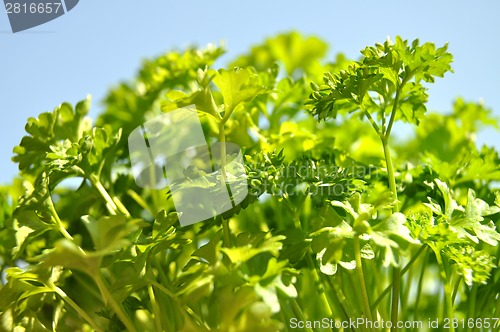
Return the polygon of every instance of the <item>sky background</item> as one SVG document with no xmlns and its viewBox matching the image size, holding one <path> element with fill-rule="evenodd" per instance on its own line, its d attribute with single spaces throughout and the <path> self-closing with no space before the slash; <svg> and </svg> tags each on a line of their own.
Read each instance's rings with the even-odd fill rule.
<svg viewBox="0 0 500 332">
<path fill-rule="evenodd" d="M 12 149 L 23 138 L 26 119 L 51 110 L 64 101 L 75 103 L 90 94 L 94 97 L 91 115 L 95 118 L 102 108 L 101 101 L 107 90 L 122 81 L 131 79 L 144 59 L 153 57 L 172 49 L 181 49 L 191 45 L 203 45 L 224 41 L 228 50 L 222 64 L 244 52 L 252 45 L 280 32 L 295 30 L 307 35 L 316 35 L 329 42 L 331 58 L 337 52 L 344 52 L 348 57 L 357 58 L 361 49 L 376 42 L 382 42 L 389 36 L 400 35 L 404 38 L 435 42 L 438 46 L 448 41 L 455 60 L 453 66 L 455 73 L 437 81 L 431 88 L 428 109 L 449 112 L 453 101 L 459 95 L 470 101 L 483 100 L 500 118 L 500 21 L 500 1 L 406 1 L 292 1 L 272 0 L 236 1 L 232 0 L 192 1 L 166 1 L 82 0 L 75 8 L 65 15 L 44 25 L 16 34 L 12 34 L 5 9 L 0 8 L 0 183 L 8 183 L 17 172 L 17 166 L 11 161 Z M 500 133 L 489 130 L 479 136 L 479 143 L 500 146 Z"/>
</svg>

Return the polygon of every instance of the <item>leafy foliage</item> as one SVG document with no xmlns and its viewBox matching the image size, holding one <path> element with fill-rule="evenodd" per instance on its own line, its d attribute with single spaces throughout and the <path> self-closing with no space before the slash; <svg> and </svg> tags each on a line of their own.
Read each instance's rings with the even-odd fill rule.
<svg viewBox="0 0 500 332">
<path fill-rule="evenodd" d="M 484 126 L 498 127 L 497 121 L 483 104 L 456 99 L 450 114 L 427 112 L 428 84 L 451 71 L 452 55 L 442 46 L 397 38 L 365 48 L 356 62 L 339 53 L 333 60 L 325 58 L 327 46 L 322 40 L 293 32 L 273 37 L 234 60 L 228 68 L 214 69 L 214 62 L 225 52 L 217 46 L 168 53 L 144 62 L 135 79 L 112 88 L 105 100 L 105 109 L 93 125 L 89 116 L 90 98 L 73 105 L 66 103 L 27 121 L 26 135 L 15 149 L 13 160 L 19 165 L 20 177 L 0 190 L 0 267 L 5 276 L 0 285 L 1 330 L 66 331 L 288 331 L 291 318 L 317 320 L 328 316 L 338 322 L 360 317 L 385 321 L 463 317 L 499 317 L 500 278 L 498 256 L 500 208 L 500 157 L 493 147 L 476 147 L 475 136 Z M 233 142 L 242 148 L 249 195 L 220 216 L 181 228 L 170 190 L 183 182 L 161 190 L 145 189 L 134 184 L 128 153 L 127 138 L 136 127 L 159 114 L 192 104 L 197 109 L 207 142 Z M 402 120 L 415 126 L 414 136 L 405 141 L 392 139 L 393 122 Z M 234 155 L 220 148 L 219 166 L 225 171 Z M 186 177 L 208 177 L 202 166 L 184 169 Z M 442 284 L 444 294 L 428 293 L 423 284 Z M 214 184 L 206 180 L 204 190 Z"/>
</svg>

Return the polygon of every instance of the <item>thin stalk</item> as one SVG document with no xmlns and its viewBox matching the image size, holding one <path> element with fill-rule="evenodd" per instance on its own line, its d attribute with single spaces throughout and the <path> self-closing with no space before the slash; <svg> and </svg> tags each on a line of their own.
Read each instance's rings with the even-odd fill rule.
<svg viewBox="0 0 500 332">
<path fill-rule="evenodd" d="M 112 198 L 118 209 L 121 213 L 128 217 L 130 217 L 130 213 L 126 207 L 125 207 L 121 201 L 117 196 L 113 196 Z"/>
<path fill-rule="evenodd" d="M 456 279 L 455 285 L 453 289 L 453 293 L 452 298 L 453 303 L 455 302 L 456 296 L 457 296 L 460 285 L 463 279 L 463 277 L 462 276 L 458 276 Z"/>
<path fill-rule="evenodd" d="M 312 276 L 317 288 L 318 288 L 318 292 L 323 306 L 325 309 L 325 317 L 329 317 L 332 315 L 332 311 L 330 305 L 330 304 L 326 296 L 325 290 L 321 282 L 318 274 L 310 255 L 306 252 L 306 261 Z"/>
<path fill-rule="evenodd" d="M 412 257 L 411 259 L 405 266 L 401 271 L 401 276 L 402 276 L 408 272 L 411 267 L 415 262 L 421 254 L 427 247 L 428 246 L 424 245 L 420 247 L 420 248 Z M 392 287 L 392 283 L 391 282 L 384 290 L 373 303 L 371 307 L 372 310 L 374 310 L 386 295 L 391 291 Z"/>
<path fill-rule="evenodd" d="M 351 317 L 356 317 L 354 314 L 354 310 L 352 309 L 351 305 L 345 296 L 342 290 L 342 288 L 337 282 L 333 282 L 331 281 L 329 276 L 326 276 L 327 281 L 330 286 L 334 291 L 334 293 L 342 309 L 347 320 Z"/>
<path fill-rule="evenodd" d="M 114 201 L 102 184 L 99 180 L 95 175 L 90 175 L 88 178 L 92 184 L 98 191 L 99 192 L 106 202 L 106 206 L 108 210 L 112 215 L 116 215 L 118 211 L 118 207 L 116 205 Z"/>
<path fill-rule="evenodd" d="M 449 284 L 444 264 L 439 250 L 435 251 L 437 261 L 440 268 L 440 274 L 443 282 L 445 299 L 446 313 L 447 317 L 452 321 L 454 317 L 454 313 L 451 284 Z M 453 325 L 450 325 L 450 331 L 453 332 L 455 331 Z"/>
<path fill-rule="evenodd" d="M 130 190 L 127 190 L 127 194 L 137 203 L 145 210 L 149 211 L 153 217 L 155 214 L 155 212 L 143 198 L 133 190 L 132 189 L 128 189 Z"/>
<path fill-rule="evenodd" d="M 305 315 L 303 313 L 301 309 L 296 300 L 297 299 L 292 298 L 291 297 L 290 302 L 292 306 L 292 309 L 297 317 L 298 317 L 300 321 L 306 321 Z M 304 330 L 310 332 L 314 332 L 313 330 L 309 328 L 305 328 Z"/>
<path fill-rule="evenodd" d="M 224 188 L 226 184 L 226 175 L 225 166 L 227 162 L 226 157 L 226 141 L 224 123 L 221 122 L 219 125 L 219 139 L 221 150 L 220 148 L 221 168 L 221 175 L 222 173 L 221 184 L 223 188 Z"/>
<path fill-rule="evenodd" d="M 361 103 L 360 108 L 360 110 L 363 111 L 364 115 L 365 115 L 376 132 L 381 138 L 383 134 L 383 133 L 378 125 L 371 115 L 365 108 Z"/>
<path fill-rule="evenodd" d="M 125 312 L 122 308 L 116 301 L 108 289 L 106 283 L 99 274 L 98 274 L 93 277 L 102 295 L 106 302 L 110 304 L 113 310 L 125 326 L 128 331 L 133 332 L 137 332 L 133 324 Z"/>
<path fill-rule="evenodd" d="M 225 130 L 224 125 L 227 120 L 225 116 L 219 124 L 219 138 L 220 148 L 221 170 L 221 187 L 226 190 L 226 184 L 227 178 L 226 171 L 225 167 L 227 163 L 226 156 L 227 153 L 226 148 L 226 143 Z M 227 219 L 223 219 L 222 223 L 223 225 L 223 229 L 224 243 L 226 247 L 230 247 L 230 236 L 229 238 L 230 231 Z M 226 114 L 229 115 L 230 113 Z"/>
<path fill-rule="evenodd" d="M 209 328 L 208 327 L 198 315 L 188 306 L 184 304 L 182 304 L 175 294 L 159 283 L 155 281 L 152 281 L 151 284 L 169 297 L 179 305 L 184 308 L 189 315 L 194 319 L 196 323 L 207 328 Z"/>
<path fill-rule="evenodd" d="M 65 228 L 56 210 L 51 197 L 48 199 L 49 209 L 50 211 L 59 231 L 65 238 L 73 242 L 73 238 Z"/>
<path fill-rule="evenodd" d="M 163 331 L 163 329 L 161 321 L 161 316 L 160 309 L 157 303 L 152 285 L 148 285 L 148 292 L 151 303 L 151 305 L 153 309 L 154 319 L 157 331 Z"/>
<path fill-rule="evenodd" d="M 94 330 L 99 331 L 104 331 L 85 311 L 77 304 L 60 288 L 54 285 L 53 285 L 49 288 L 51 288 L 67 303 L 84 319 L 89 323 Z"/>
<path fill-rule="evenodd" d="M 398 332 L 397 323 L 399 315 L 399 301 L 400 291 L 401 275 L 401 271 L 399 267 L 394 267 L 392 276 L 393 282 L 392 298 L 391 311 L 391 318 L 392 326 L 391 331 Z M 381 136 L 385 158 L 387 166 L 389 185 L 391 191 L 393 195 L 394 206 L 393 209 L 393 213 L 398 212 L 399 210 L 396 185 L 394 169 L 389 145 L 388 144 L 388 138 L 385 136 Z M 391 121 L 388 127 L 388 134 L 391 127 Z"/>
<path fill-rule="evenodd" d="M 359 236 L 355 236 L 354 241 L 355 250 L 356 269 L 358 276 L 362 294 L 364 311 L 365 311 L 365 315 L 370 322 L 373 322 L 371 313 L 370 304 L 368 293 L 366 287 L 366 281 L 364 275 L 361 257 L 361 252 Z"/>
<path fill-rule="evenodd" d="M 347 320 L 350 316 L 348 313 L 346 308 L 340 300 L 340 299 L 335 290 L 329 278 L 325 274 L 321 274 L 321 278 L 327 281 L 325 282 L 329 285 L 331 292 L 335 295 L 333 298 L 334 300 L 332 301 L 335 307 L 341 314 L 341 319 L 343 320 Z"/>
<path fill-rule="evenodd" d="M 398 212 L 399 212 L 398 199 L 396 183 L 395 176 L 394 168 L 391 155 L 390 149 L 387 138 L 381 138 L 382 143 L 386 162 L 388 175 L 389 187 L 392 193 L 394 202 L 393 213 Z"/>
<path fill-rule="evenodd" d="M 475 318 L 476 307 L 477 289 L 478 288 L 476 284 L 473 284 L 472 288 L 469 293 L 469 297 L 467 298 L 468 308 L 467 307 L 468 311 L 467 316 L 469 318 Z M 472 331 L 475 329 L 471 329 Z"/>
<path fill-rule="evenodd" d="M 360 292 L 358 283 L 356 283 L 356 278 L 352 276 L 352 273 L 356 274 L 356 271 L 352 271 L 343 269 L 340 269 L 337 273 L 341 272 L 342 279 L 347 281 L 343 284 L 346 290 L 350 291 L 351 298 L 353 302 L 354 308 L 356 308 L 355 317 L 361 317 L 363 313 L 363 303 L 359 300 L 362 299 L 362 295 Z M 368 330 L 366 325 L 362 323 L 361 330 L 364 332 Z"/>
<path fill-rule="evenodd" d="M 405 284 L 401 298 L 401 311 L 402 313 L 406 313 L 409 300 L 409 297 L 411 290 L 413 282 L 413 278 L 414 272 L 413 274 L 411 270 L 407 275 L 406 277 Z M 401 278 L 404 278 L 403 274 L 402 276 L 401 274 Z"/>
<path fill-rule="evenodd" d="M 423 258 L 420 274 L 417 289 L 417 294 L 414 306 L 414 321 L 418 321 L 418 309 L 422 293 L 422 290 L 423 284 L 426 268 L 427 256 L 428 258 L 429 251 L 426 251 L 426 253 Z"/>
<path fill-rule="evenodd" d="M 385 138 L 388 140 L 390 136 L 394 122 L 395 122 L 395 117 L 397 112 L 399 101 L 401 94 L 401 92 L 406 83 L 410 80 L 413 75 L 410 71 L 405 76 L 402 81 L 397 88 L 396 93 L 394 100 L 393 107 L 391 113 L 389 122 L 386 130 L 384 134 Z"/>
<path fill-rule="evenodd" d="M 229 248 L 230 246 L 231 248 L 230 237 L 230 231 L 228 222 L 227 218 L 222 220 L 223 228 L 224 246 Z"/>
<path fill-rule="evenodd" d="M 129 212 L 119 199 L 116 197 L 112 198 L 100 181 L 95 175 L 91 175 L 89 178 L 91 182 L 105 200 L 108 210 L 111 214 L 115 215 L 119 212 L 126 216 L 130 216 Z"/>
<path fill-rule="evenodd" d="M 386 140 L 390 137 L 390 136 L 394 122 L 395 122 L 395 116 L 396 114 L 400 96 L 400 92 L 405 82 L 404 80 L 403 82 L 398 88 L 396 92 L 396 93 L 393 106 L 391 113 L 389 122 L 386 130 L 384 134 Z"/>
</svg>

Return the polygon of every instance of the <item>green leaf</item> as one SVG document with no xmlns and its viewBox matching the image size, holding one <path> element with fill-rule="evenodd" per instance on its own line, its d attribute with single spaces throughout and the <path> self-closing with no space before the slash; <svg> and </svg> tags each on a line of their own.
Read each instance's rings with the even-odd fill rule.
<svg viewBox="0 0 500 332">
<path fill-rule="evenodd" d="M 202 246 L 193 253 L 193 256 L 197 256 L 206 260 L 210 265 L 214 266 L 218 262 L 220 258 L 219 256 L 220 252 L 221 244 L 220 240 L 222 235 L 222 229 L 216 233 L 216 234 L 208 243 Z"/>
<path fill-rule="evenodd" d="M 476 198 L 474 193 L 470 188 L 468 192 L 467 204 L 465 208 L 465 213 L 458 216 L 454 216 L 451 221 L 451 225 L 456 228 L 459 235 L 468 237 L 474 242 L 478 243 L 480 240 L 493 246 L 497 246 L 500 236 L 496 229 L 495 224 L 491 221 L 488 223 L 481 223 L 484 219 L 483 217 L 500 212 L 500 208 L 496 206 L 489 206 L 487 203 L 480 199 Z"/>
<path fill-rule="evenodd" d="M 254 67 L 260 71 L 263 71 L 272 66 L 277 62 L 281 62 L 284 66 L 288 75 L 299 74 L 305 73 L 309 75 L 313 75 L 320 71 L 322 67 L 319 62 L 325 55 L 328 47 L 324 41 L 316 37 L 303 37 L 297 32 L 292 32 L 279 35 L 275 37 L 269 38 L 262 44 L 253 47 L 249 53 L 238 58 L 230 67 L 246 67 L 250 66 Z"/>
<path fill-rule="evenodd" d="M 86 116 L 89 110 L 90 102 L 90 97 L 86 100 L 78 103 L 74 110 L 69 103 L 64 103 L 57 107 L 54 111 L 40 114 L 38 118 L 30 118 L 25 128 L 28 135 L 23 137 L 20 144 L 14 148 L 15 156 L 11 159 L 19 165 L 19 170 L 23 173 L 34 175 L 39 174 L 46 158 L 46 154 L 51 152 L 51 147 L 62 141 L 78 142 L 83 135 L 91 129 L 91 119 Z"/>
<path fill-rule="evenodd" d="M 363 117 L 365 110 L 374 117 L 385 117 L 391 114 L 394 106 L 397 112 L 395 117 L 411 123 L 418 124 L 426 111 L 424 104 L 427 100 L 427 95 L 420 81 L 434 82 L 434 77 L 443 77 L 446 72 L 451 71 L 452 56 L 447 51 L 446 45 L 438 49 L 431 43 L 426 43 L 420 46 L 417 39 L 409 46 L 407 41 L 397 37 L 395 43 L 388 39 L 385 43 L 368 47 L 361 51 L 363 56 L 360 61 L 352 63 L 348 68 L 337 73 L 325 72 L 323 85 L 314 84 L 308 105 L 313 116 L 317 116 L 319 121 L 328 118 L 336 118 L 339 113 L 347 114 L 357 110 Z M 385 130 L 384 126 L 387 119 L 379 127 Z"/>
<path fill-rule="evenodd" d="M 238 265 L 243 263 L 247 261 L 253 257 L 260 254 L 268 252 L 277 257 L 278 252 L 282 247 L 281 241 L 286 237 L 282 236 L 276 236 L 265 239 L 261 239 L 264 234 L 260 234 L 260 236 L 251 236 L 247 239 L 250 241 L 246 245 L 233 248 L 221 248 L 221 251 L 230 259 L 232 263 Z"/>
<path fill-rule="evenodd" d="M 118 215 L 106 217 L 102 217 L 97 220 L 90 216 L 87 215 L 80 218 L 85 225 L 90 234 L 94 244 L 96 252 L 106 252 L 108 253 L 125 246 L 130 242 L 127 238 L 131 232 L 135 230 L 136 226 L 133 221 L 127 220 L 125 216 Z"/>
<path fill-rule="evenodd" d="M 164 210 L 161 210 L 156 216 L 153 226 L 153 231 L 152 233 L 153 239 L 161 238 L 161 237 L 170 235 L 172 230 L 173 225 L 178 222 L 178 218 L 179 216 L 177 212 L 172 212 L 168 213 Z"/>
<path fill-rule="evenodd" d="M 383 261 L 384 266 L 392 265 L 399 266 L 400 262 L 397 253 L 405 249 L 408 244 L 417 244 L 420 242 L 413 238 L 410 231 L 406 225 L 406 216 L 401 213 L 394 213 L 389 217 L 371 228 L 371 229 L 368 233 L 368 237 L 374 245 L 382 248 L 384 254 Z"/>
<path fill-rule="evenodd" d="M 231 112 L 241 103 L 248 102 L 260 94 L 266 92 L 265 88 L 259 84 L 259 80 L 258 75 L 251 73 L 248 69 L 236 68 L 232 70 L 219 69 L 221 70 L 214 72 L 213 81 L 220 91 L 223 97 L 225 109 L 226 112 Z"/>
<path fill-rule="evenodd" d="M 97 275 L 101 258 L 107 252 L 93 253 L 88 253 L 74 243 L 66 239 L 61 239 L 56 243 L 54 248 L 43 254 L 40 258 L 42 266 L 51 267 L 61 266 L 70 269 L 78 270 L 86 273 L 94 277 Z"/>
</svg>

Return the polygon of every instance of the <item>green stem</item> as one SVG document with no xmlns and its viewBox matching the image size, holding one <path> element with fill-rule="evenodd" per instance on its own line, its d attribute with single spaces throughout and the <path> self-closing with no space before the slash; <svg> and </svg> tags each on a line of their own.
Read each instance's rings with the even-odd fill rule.
<svg viewBox="0 0 500 332">
<path fill-rule="evenodd" d="M 118 211 L 118 207 L 116 205 L 114 201 L 102 184 L 98 178 L 94 175 L 93 174 L 88 177 L 93 186 L 97 189 L 106 202 L 106 206 L 108 210 L 112 215 L 116 215 Z"/>
<path fill-rule="evenodd" d="M 325 317 L 330 317 L 332 314 L 332 312 L 330 304 L 326 296 L 325 290 L 323 285 L 320 280 L 320 278 L 317 272 L 317 268 L 315 266 L 309 253 L 306 253 L 306 261 L 314 281 L 318 290 L 318 293 L 323 306 L 325 309 Z"/>
<path fill-rule="evenodd" d="M 125 207 L 121 201 L 117 196 L 113 196 L 112 198 L 116 205 L 119 211 L 123 214 L 128 217 L 130 217 L 130 213 L 126 207 Z"/>
<path fill-rule="evenodd" d="M 401 312 L 405 313 L 408 312 L 407 309 L 412 283 L 413 285 L 413 280 L 414 272 L 413 274 L 411 270 L 407 275 L 405 282 L 406 287 L 403 288 L 401 299 Z M 404 278 L 403 274 L 401 274 L 401 278 Z"/>
<path fill-rule="evenodd" d="M 329 276 L 326 276 L 326 279 L 337 299 L 345 315 L 346 319 L 347 319 L 351 317 L 355 317 L 355 315 L 354 310 L 353 310 L 351 305 L 345 296 L 341 287 L 338 282 L 333 282 L 331 281 Z M 341 279 L 337 276 L 336 277 L 337 279 Z"/>
<path fill-rule="evenodd" d="M 128 331 L 133 332 L 137 332 L 133 324 L 125 312 L 122 308 L 116 301 L 112 295 L 109 291 L 105 281 L 104 281 L 99 273 L 93 276 L 96 283 L 106 303 L 109 303 L 112 308 L 122 322 L 125 326 Z"/>
<path fill-rule="evenodd" d="M 103 329 L 77 304 L 60 288 L 54 285 L 51 285 L 50 289 L 51 288 L 67 303 L 84 319 L 89 323 L 94 330 L 99 331 L 103 331 Z"/>
<path fill-rule="evenodd" d="M 460 285 L 463 279 L 463 277 L 462 276 L 458 276 L 456 279 L 455 285 L 453 289 L 453 293 L 452 298 L 453 303 L 455 302 L 456 296 L 458 292 Z"/>
<path fill-rule="evenodd" d="M 419 317 L 418 316 L 419 310 L 418 312 L 420 300 L 422 295 L 422 290 L 425 272 L 427 267 L 426 264 L 429 251 L 427 250 L 424 256 L 422 261 L 421 270 L 418 283 L 416 301 L 415 299 L 414 308 L 414 321 L 418 321 Z"/>
<path fill-rule="evenodd" d="M 476 284 L 473 284 L 472 288 L 469 293 L 469 297 L 467 298 L 468 306 L 468 312 L 467 317 L 470 318 L 475 318 L 476 316 L 475 314 L 476 310 L 476 306 L 477 288 L 478 288 Z M 474 329 L 469 329 L 472 331 L 474 331 Z"/>
<path fill-rule="evenodd" d="M 412 257 L 410 261 L 407 264 L 401 271 L 401 276 L 402 276 L 408 272 L 411 267 L 415 262 L 421 254 L 427 247 L 428 246 L 424 245 L 420 247 L 420 248 Z M 371 307 L 372 310 L 374 310 L 386 295 L 391 291 L 392 287 L 392 283 L 391 282 L 384 290 L 373 303 Z"/>
<path fill-rule="evenodd" d="M 350 316 L 346 307 L 342 301 L 341 300 L 333 286 L 331 281 L 326 274 L 321 274 L 321 276 L 322 280 L 326 280 L 326 282 L 329 286 L 330 287 L 330 291 L 334 294 L 333 299 L 333 304 L 339 313 L 341 319 L 343 320 L 347 320 Z M 345 300 L 345 296 L 344 299 L 342 300 Z"/>
<path fill-rule="evenodd" d="M 398 87 L 394 101 L 393 107 L 391 113 L 390 119 L 386 130 L 384 134 L 384 139 L 389 139 L 392 129 L 393 125 L 395 121 L 395 116 L 397 112 L 397 109 L 400 97 L 400 92 L 402 88 L 404 85 L 405 81 L 403 81 L 403 83 Z"/>
<path fill-rule="evenodd" d="M 234 106 L 233 108 L 229 109 L 228 110 L 220 122 L 220 125 L 224 125 L 229 119 L 235 108 Z"/>
<path fill-rule="evenodd" d="M 390 148 L 388 143 L 388 139 L 384 137 L 381 137 L 387 168 L 389 187 L 392 193 L 394 202 L 393 213 L 398 212 L 399 212 L 398 199 L 396 183 L 395 176 L 394 168 L 392 160 Z"/>
<path fill-rule="evenodd" d="M 73 242 L 73 238 L 65 228 L 56 210 L 51 197 L 49 197 L 48 201 L 49 209 L 60 233 L 67 239 Z"/>
<path fill-rule="evenodd" d="M 158 304 L 157 304 L 154 292 L 152 285 L 148 285 L 148 292 L 151 303 L 151 305 L 153 309 L 154 319 L 157 331 L 163 331 L 163 329 L 161 321 L 161 315 Z"/>
<path fill-rule="evenodd" d="M 369 299 L 368 294 L 366 287 L 366 281 L 364 275 L 361 257 L 361 252 L 359 236 L 355 236 L 354 241 L 356 266 L 356 270 L 358 274 L 359 282 L 361 289 L 365 314 L 366 318 L 371 322 L 373 322 L 371 312 Z"/>
<path fill-rule="evenodd" d="M 230 231 L 228 222 L 227 218 L 222 220 L 223 228 L 224 246 L 229 248 L 230 246 L 231 248 L 230 237 Z"/>
<path fill-rule="evenodd" d="M 188 306 L 184 304 L 182 304 L 175 294 L 162 285 L 155 281 L 152 281 L 151 284 L 159 290 L 165 294 L 173 300 L 180 306 L 183 307 L 186 311 L 194 320 L 199 326 L 203 326 L 207 328 L 208 330 L 208 327 L 198 315 Z"/>
<path fill-rule="evenodd" d="M 364 115 L 365 115 L 376 132 L 380 137 L 383 135 L 383 134 L 380 128 L 369 112 L 365 109 L 365 108 L 361 103 L 360 108 L 360 110 L 363 111 Z"/>
<path fill-rule="evenodd" d="M 440 269 L 440 274 L 443 282 L 445 298 L 446 314 L 448 318 L 452 321 L 454 317 L 454 313 L 451 284 L 449 284 L 444 264 L 439 250 L 435 250 L 436 258 L 438 264 Z M 455 331 L 453 325 L 450 325 L 450 331 L 453 332 Z"/>
<path fill-rule="evenodd" d="M 222 176 L 221 183 L 222 187 L 225 187 L 226 181 L 226 173 L 225 166 L 227 162 L 226 157 L 226 141 L 224 123 L 221 122 L 219 125 L 219 138 L 220 146 L 221 170 Z"/>
<path fill-rule="evenodd" d="M 391 190 L 393 197 L 394 204 L 393 209 L 393 213 L 398 212 L 399 210 L 397 192 L 394 169 L 389 145 L 388 144 L 388 138 L 385 136 L 381 136 L 385 158 L 387 166 L 388 177 L 390 190 Z M 391 331 L 398 332 L 397 323 L 399 315 L 399 299 L 400 291 L 401 275 L 401 271 L 399 267 L 394 267 L 392 279 L 393 279 L 393 284 L 391 317 L 392 327 Z M 391 124 L 390 122 L 387 133 L 389 133 L 389 131 Z"/>
<path fill-rule="evenodd" d="M 144 210 L 149 211 L 152 216 L 155 216 L 156 211 L 145 201 L 143 197 L 136 193 L 134 190 L 130 189 L 128 191 L 127 189 L 127 194 L 138 204 L 144 209 Z"/>
<path fill-rule="evenodd" d="M 108 210 L 111 214 L 115 215 L 119 212 L 124 215 L 129 217 L 130 213 L 123 204 L 117 197 L 112 197 L 105 188 L 100 181 L 98 176 L 91 174 L 88 178 L 104 199 L 105 199 Z"/>
<path fill-rule="evenodd" d="M 292 309 L 299 320 L 303 322 L 306 321 L 306 318 L 296 300 L 297 299 L 292 298 L 291 297 L 290 302 L 292 306 Z M 314 332 L 312 329 L 308 328 L 304 328 L 304 330 L 310 332 Z"/>
</svg>

